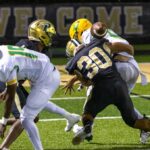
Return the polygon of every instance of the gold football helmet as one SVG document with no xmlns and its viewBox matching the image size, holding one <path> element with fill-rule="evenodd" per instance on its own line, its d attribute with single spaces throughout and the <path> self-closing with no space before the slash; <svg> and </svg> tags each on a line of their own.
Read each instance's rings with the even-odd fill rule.
<svg viewBox="0 0 150 150">
<path fill-rule="evenodd" d="M 81 43 L 82 41 L 81 37 L 83 32 L 88 29 L 92 26 L 92 24 L 89 20 L 85 18 L 80 18 L 82 19 L 78 19 L 74 22 L 73 22 L 71 26 L 70 25 L 69 34 L 71 39 L 76 39 L 80 41 Z"/>
<path fill-rule="evenodd" d="M 74 56 L 75 52 L 75 48 L 81 44 L 80 42 L 74 39 L 72 39 L 68 41 L 66 47 L 66 54 L 69 58 Z"/>
<path fill-rule="evenodd" d="M 30 40 L 37 41 L 41 43 L 45 46 L 50 46 L 52 43 L 52 38 L 56 33 L 54 25 L 50 22 L 46 20 L 42 19 L 39 19 L 34 21 L 29 25 L 28 32 L 28 37 Z"/>
</svg>

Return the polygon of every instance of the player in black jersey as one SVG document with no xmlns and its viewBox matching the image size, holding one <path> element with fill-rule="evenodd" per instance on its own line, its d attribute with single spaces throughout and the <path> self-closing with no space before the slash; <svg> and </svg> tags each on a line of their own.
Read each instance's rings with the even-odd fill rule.
<svg viewBox="0 0 150 150">
<path fill-rule="evenodd" d="M 98 113 L 105 109 L 110 103 L 116 106 L 120 112 L 123 119 L 125 123 L 131 127 L 144 130 L 146 131 L 150 131 L 150 121 L 148 118 L 138 119 L 138 117 L 134 110 L 133 104 L 129 95 L 128 90 L 126 84 L 122 79 L 117 71 L 113 61 L 110 54 L 114 52 L 118 49 L 110 43 L 106 40 L 101 38 L 97 39 L 95 37 L 88 45 L 84 46 L 78 50 L 73 58 L 69 62 L 66 67 L 66 70 L 71 74 L 76 75 L 76 79 L 78 79 L 83 83 L 92 83 L 93 87 L 92 91 L 85 104 L 82 117 L 83 128 L 75 135 L 72 141 L 73 145 L 79 144 L 86 138 L 91 137 L 92 133 L 92 126 L 94 119 Z"/>
</svg>

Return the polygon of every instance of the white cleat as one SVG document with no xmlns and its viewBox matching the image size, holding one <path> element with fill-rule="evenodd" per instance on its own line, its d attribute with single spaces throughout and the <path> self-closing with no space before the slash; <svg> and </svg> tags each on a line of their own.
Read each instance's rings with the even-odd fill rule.
<svg viewBox="0 0 150 150">
<path fill-rule="evenodd" d="M 65 128 L 65 131 L 68 132 L 72 129 L 73 126 L 80 121 L 80 115 L 76 114 L 71 114 L 70 118 L 71 119 L 67 120 L 67 124 Z"/>
<path fill-rule="evenodd" d="M 73 130 L 72 130 L 74 134 L 75 134 L 80 131 L 83 127 L 84 126 L 78 126 L 80 125 L 76 124 L 73 126 Z"/>
<path fill-rule="evenodd" d="M 92 136 L 92 134 L 91 133 L 87 133 L 84 131 L 84 127 L 82 127 L 75 135 L 72 140 L 72 144 L 74 145 L 78 145 L 82 142 L 87 138 Z"/>
<path fill-rule="evenodd" d="M 150 136 L 150 132 L 146 132 L 142 130 L 140 134 L 140 141 L 142 144 L 146 144 L 148 141 Z"/>
</svg>

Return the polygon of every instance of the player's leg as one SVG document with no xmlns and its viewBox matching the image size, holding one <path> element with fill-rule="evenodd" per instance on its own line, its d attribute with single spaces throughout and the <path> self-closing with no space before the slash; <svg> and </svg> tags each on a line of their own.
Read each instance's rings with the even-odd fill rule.
<svg viewBox="0 0 150 150">
<path fill-rule="evenodd" d="M 67 119 L 67 124 L 65 128 L 66 133 L 67 132 L 71 130 L 75 123 L 79 122 L 80 120 L 80 115 L 74 114 L 72 114 L 66 110 L 58 106 L 50 101 L 49 100 L 45 107 L 44 109 L 45 109 L 51 112 L 56 113 L 60 115 L 61 115 Z"/>
<path fill-rule="evenodd" d="M 17 138 L 22 132 L 23 130 L 23 128 L 19 119 L 16 120 L 16 121 L 11 127 L 8 134 L 7 135 L 5 139 L 1 145 L 0 149 L 1 148 L 9 148 L 9 147 Z"/>
<path fill-rule="evenodd" d="M 122 80 L 121 82 L 119 81 L 116 85 L 117 90 L 118 88 L 116 95 L 118 96 L 116 97 L 115 98 L 115 104 L 120 111 L 123 119 L 126 123 L 127 124 L 132 127 L 135 128 L 140 129 L 146 131 L 150 131 L 150 119 L 146 118 L 142 117 L 144 118 L 139 119 L 137 114 L 135 113 L 133 104 L 131 99 L 128 93 L 128 91 L 125 83 Z"/>
<path fill-rule="evenodd" d="M 39 133 L 38 128 L 37 129 L 35 122 L 34 124 L 34 119 L 39 113 L 46 105 L 48 101 L 52 96 L 58 87 L 60 82 L 60 77 L 58 71 L 54 71 L 56 72 L 51 72 L 47 78 L 47 80 L 43 80 L 43 82 L 40 82 L 40 84 L 37 83 L 36 86 L 33 86 L 29 95 L 27 99 L 26 105 L 23 107 L 20 118 L 21 120 L 22 125 L 26 131 L 35 149 L 39 150 L 43 150 L 42 144 L 41 142 Z"/>
<path fill-rule="evenodd" d="M 105 107 L 112 103 L 111 101 L 111 97 L 109 95 L 108 86 L 110 90 L 110 84 L 106 84 L 105 80 L 104 83 L 99 83 L 97 82 L 93 87 L 91 92 L 90 93 L 89 97 L 87 97 L 87 99 L 84 105 L 83 115 L 82 116 L 82 120 L 83 128 L 80 128 L 78 132 L 75 135 L 72 141 L 73 144 L 75 145 L 79 144 L 85 139 L 89 141 L 92 140 L 92 128 L 94 121 L 94 119 L 98 113 L 102 111 Z"/>
<path fill-rule="evenodd" d="M 41 150 L 43 149 L 42 146 L 40 139 L 40 136 L 37 128 L 34 122 L 34 119 L 37 114 L 43 109 L 47 102 L 49 97 L 43 92 L 37 89 L 32 89 L 27 99 L 27 102 L 25 106 L 23 107 L 20 118 L 21 120 L 22 125 L 23 127 L 26 131 L 35 149 Z"/>
<path fill-rule="evenodd" d="M 130 93 L 133 89 L 135 85 L 139 75 L 139 70 L 132 64 L 128 62 L 116 62 L 115 64 L 118 71 L 122 78 L 126 83 L 128 88 L 128 92 Z M 135 112 L 138 116 L 139 119 L 144 117 L 143 116 L 136 108 L 135 109 L 134 107 Z"/>
<path fill-rule="evenodd" d="M 12 106 L 12 113 L 15 118 L 12 118 L 8 120 L 10 121 L 6 124 L 8 124 L 12 123 L 8 133 L 5 138 L 1 145 L 1 149 L 5 147 L 5 148 L 9 148 L 9 147 L 18 137 L 22 132 L 23 130 L 20 120 L 19 121 L 20 115 L 20 111 L 21 107 L 23 107 L 25 105 L 26 99 L 28 95 L 28 94 L 25 93 L 24 95 L 24 91 L 19 87 L 21 86 L 17 87 L 17 92 L 18 96 L 15 96 L 15 101 Z"/>
<path fill-rule="evenodd" d="M 67 124 L 65 128 L 65 131 L 70 131 L 74 124 L 78 122 L 79 122 L 80 118 L 80 116 L 76 114 L 72 114 L 66 110 L 58 106 L 50 101 L 48 101 L 48 102 L 44 109 L 46 109 L 51 112 L 56 113 L 61 115 L 67 119 Z M 59 79 L 60 75 L 59 72 L 56 70 L 55 71 Z"/>
<path fill-rule="evenodd" d="M 126 81 L 126 83 L 128 87 L 129 93 L 131 92 L 135 85 L 138 77 L 140 73 L 141 77 L 141 81 L 143 86 L 145 84 L 147 79 L 146 79 L 145 75 L 141 74 L 141 73 L 138 68 L 139 68 L 137 63 L 133 60 L 132 59 L 133 63 L 127 63 L 129 62 L 125 63 L 117 62 L 116 65 L 117 69 L 124 81 Z M 140 142 L 144 144 L 145 144 L 150 136 L 150 132 L 146 132 L 143 130 L 141 130 L 140 137 Z M 142 119 L 143 117 L 143 116 L 135 107 L 134 110 L 138 117 L 138 119 Z"/>
</svg>

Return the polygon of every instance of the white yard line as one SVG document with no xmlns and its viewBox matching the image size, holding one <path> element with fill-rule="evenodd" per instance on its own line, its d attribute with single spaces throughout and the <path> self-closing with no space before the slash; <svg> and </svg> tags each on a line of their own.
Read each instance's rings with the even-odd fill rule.
<svg viewBox="0 0 150 150">
<path fill-rule="evenodd" d="M 51 98 L 51 100 L 79 100 L 86 99 L 86 97 L 61 97 L 57 98 Z M 110 119 L 108 120 L 116 119 L 120 119 L 123 117 L 119 116 L 110 116 L 106 117 L 96 117 L 97 120 L 105 120 Z M 49 122 L 56 121 L 63 121 L 67 119 L 64 118 L 56 118 L 52 119 L 40 119 L 41 122 L 46 122 L 51 121 Z M 136 98 L 140 96 L 131 95 L 131 98 Z M 140 95 L 143 96 L 150 97 L 150 95 Z"/>
<path fill-rule="evenodd" d="M 51 98 L 51 100 L 77 100 L 86 99 L 86 97 L 61 97 L 57 98 Z M 132 98 L 135 98 L 140 97 L 138 95 L 136 95 L 138 96 L 134 95 L 129 96 Z M 141 95 L 141 96 L 150 97 L 150 95 Z"/>
<path fill-rule="evenodd" d="M 101 120 L 114 119 L 121 119 L 121 116 L 111 116 L 109 117 L 96 117 L 97 120 Z M 63 121 L 67 119 L 64 118 L 56 118 L 52 119 L 40 119 L 41 122 L 46 122 L 51 121 L 49 122 L 56 121 Z"/>
<path fill-rule="evenodd" d="M 122 119 L 122 117 L 120 116 L 110 116 L 106 117 L 96 117 L 96 120 L 111 120 L 118 119 Z M 53 119 L 40 119 L 39 121 L 43 122 L 47 122 L 60 121 L 66 121 L 66 119 L 64 118 L 55 118 Z M 150 117 L 149 114 L 148 117 Z"/>
</svg>

